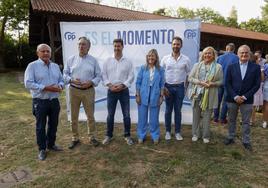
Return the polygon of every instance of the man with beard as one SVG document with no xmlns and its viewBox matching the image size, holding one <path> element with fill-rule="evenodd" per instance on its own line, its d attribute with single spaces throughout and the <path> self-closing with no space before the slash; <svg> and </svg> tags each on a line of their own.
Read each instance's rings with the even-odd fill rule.
<svg viewBox="0 0 268 188">
<path fill-rule="evenodd" d="M 172 53 L 168 55 L 163 57 L 161 64 L 165 71 L 165 99 L 166 103 L 165 118 L 165 122 L 166 132 L 165 139 L 170 141 L 171 137 L 171 120 L 173 108 L 174 108 L 175 133 L 176 140 L 183 140 L 183 137 L 181 135 L 181 110 L 183 102 L 185 91 L 184 93 L 185 88 L 185 84 L 187 79 L 187 75 L 189 74 L 190 70 L 190 59 L 186 56 L 180 53 L 182 46 L 182 38 L 175 36 L 172 41 Z"/>
<path fill-rule="evenodd" d="M 114 51 L 114 56 L 107 59 L 103 66 L 103 71 L 102 76 L 104 85 L 108 87 L 107 100 L 108 115 L 107 118 L 107 131 L 106 136 L 102 143 L 105 145 L 110 143 L 113 136 L 114 118 L 116 107 L 118 101 L 120 102 L 123 115 L 124 127 L 124 135 L 127 145 L 133 145 L 133 141 L 130 136 L 131 121 L 130 117 L 130 113 L 129 88 L 134 80 L 134 71 L 132 63 L 130 60 L 123 56 L 123 39 L 116 39 L 113 41 Z"/>
</svg>

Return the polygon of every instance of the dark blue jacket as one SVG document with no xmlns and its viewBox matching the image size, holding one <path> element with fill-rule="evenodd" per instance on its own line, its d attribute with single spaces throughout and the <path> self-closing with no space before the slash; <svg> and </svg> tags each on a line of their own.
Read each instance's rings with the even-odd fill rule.
<svg viewBox="0 0 268 188">
<path fill-rule="evenodd" d="M 257 64 L 248 61 L 248 65 L 246 73 L 244 79 L 242 80 L 239 61 L 235 63 L 228 66 L 227 71 L 225 82 L 225 86 L 227 90 L 227 99 L 226 97 L 227 102 L 231 102 L 235 103 L 234 98 L 236 96 L 244 96 L 248 99 L 243 103 L 247 104 L 251 104 L 253 103 L 254 95 L 258 90 L 260 86 L 261 80 L 261 73 L 260 66 Z"/>
</svg>

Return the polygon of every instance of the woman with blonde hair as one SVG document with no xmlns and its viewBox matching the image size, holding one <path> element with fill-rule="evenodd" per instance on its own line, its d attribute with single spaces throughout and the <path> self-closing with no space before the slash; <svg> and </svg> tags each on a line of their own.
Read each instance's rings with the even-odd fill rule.
<svg viewBox="0 0 268 188">
<path fill-rule="evenodd" d="M 217 54 L 214 48 L 209 46 L 204 49 L 201 56 L 200 62 L 195 64 L 189 75 L 188 80 L 191 86 L 189 86 L 191 91 L 189 97 L 192 101 L 193 112 L 192 135 L 192 141 L 194 142 L 198 140 L 201 136 L 201 130 L 202 128 L 202 137 L 204 143 L 209 143 L 210 133 L 210 119 L 214 108 L 217 108 L 218 102 L 218 87 L 222 84 L 223 80 L 223 73 L 222 68 L 220 64 L 216 63 Z"/>
<path fill-rule="evenodd" d="M 139 72 L 137 76 L 136 85 L 136 101 L 138 105 L 138 118 L 137 131 L 138 141 L 141 145 L 143 143 L 146 137 L 147 130 L 149 130 L 153 141 L 156 145 L 159 141 L 160 134 L 159 121 L 159 112 L 160 106 L 163 102 L 164 82 L 164 69 L 160 66 L 159 61 L 159 57 L 156 49 L 151 49 L 146 56 L 146 64 L 141 67 Z M 148 121 L 148 111 L 149 113 L 149 124 Z"/>
</svg>

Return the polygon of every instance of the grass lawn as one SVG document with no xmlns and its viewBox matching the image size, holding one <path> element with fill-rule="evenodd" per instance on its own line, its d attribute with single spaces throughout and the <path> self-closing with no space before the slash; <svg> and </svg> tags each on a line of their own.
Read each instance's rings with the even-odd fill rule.
<svg viewBox="0 0 268 188">
<path fill-rule="evenodd" d="M 16 186 L 20 187 L 99 187 L 197 187 L 201 188 L 208 187 L 268 187 L 268 130 L 260 127 L 252 127 L 252 136 L 253 152 L 244 151 L 241 141 L 241 130 L 238 126 L 236 144 L 224 147 L 223 140 L 227 132 L 227 127 L 212 125 L 211 130 L 211 142 L 206 145 L 199 141 L 195 143 L 191 143 L 191 126 L 182 126 L 184 140 L 180 142 L 173 140 L 168 143 L 164 140 L 164 128 L 161 124 L 161 139 L 159 145 L 153 145 L 149 137 L 143 145 L 126 146 L 122 135 L 123 131 L 121 123 L 117 125 L 114 131 L 115 135 L 111 145 L 95 147 L 89 145 L 86 136 L 86 128 L 85 123 L 81 123 L 80 129 L 82 144 L 73 150 L 68 150 L 67 146 L 71 139 L 71 132 L 66 117 L 66 107 L 64 93 L 61 97 L 61 112 L 57 140 L 57 144 L 63 147 L 64 151 L 59 153 L 49 152 L 46 160 L 41 162 L 37 158 L 37 149 L 35 135 L 35 120 L 32 115 L 30 94 L 18 80 L 16 73 L 1 73 L 0 79 L 0 172 L 5 173 L 21 167 L 30 168 L 33 175 L 33 180 Z M 98 139 L 102 140 L 105 133 L 105 124 L 100 123 L 98 127 Z M 257 114 L 257 123 L 261 124 L 261 114 Z M 136 126 L 132 125 L 132 135 L 136 136 L 135 130 Z"/>
</svg>

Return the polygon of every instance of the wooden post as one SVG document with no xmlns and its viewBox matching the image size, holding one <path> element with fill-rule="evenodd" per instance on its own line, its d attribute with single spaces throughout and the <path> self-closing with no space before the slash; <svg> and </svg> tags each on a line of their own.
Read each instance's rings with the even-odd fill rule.
<svg viewBox="0 0 268 188">
<path fill-rule="evenodd" d="M 55 21 L 54 16 L 50 15 L 48 17 L 47 27 L 48 25 L 49 38 L 51 50 L 51 60 L 54 61 L 55 61 L 55 48 L 54 44 L 55 38 L 55 27 L 54 29 L 55 24 L 54 19 Z"/>
</svg>

